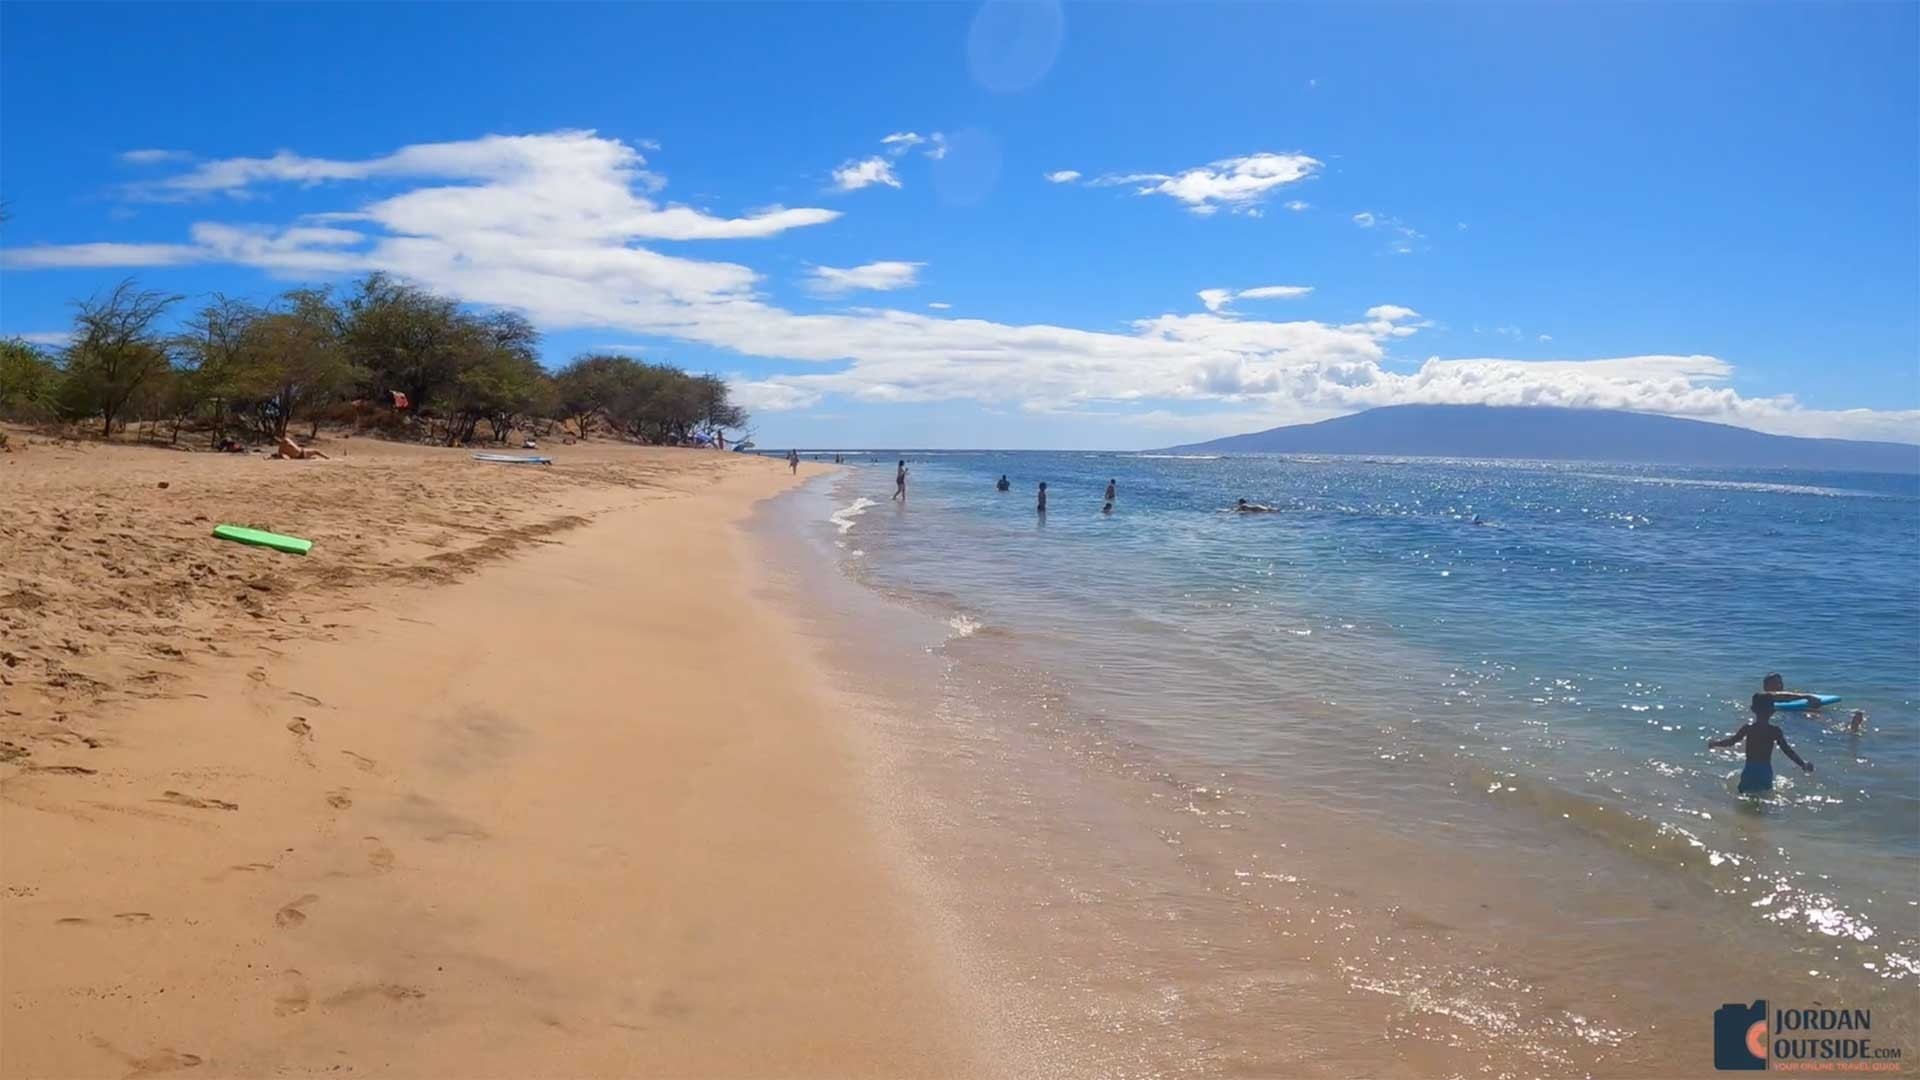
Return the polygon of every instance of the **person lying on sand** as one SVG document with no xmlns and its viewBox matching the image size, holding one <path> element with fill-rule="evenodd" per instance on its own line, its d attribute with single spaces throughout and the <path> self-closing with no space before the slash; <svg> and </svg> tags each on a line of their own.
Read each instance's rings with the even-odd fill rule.
<svg viewBox="0 0 1920 1080">
<path fill-rule="evenodd" d="M 1262 504 L 1250 503 L 1246 498 L 1240 498 L 1232 509 L 1236 512 L 1245 513 L 1256 513 L 1275 512 L 1276 508 Z"/>
<path fill-rule="evenodd" d="M 1813 766 L 1802 759 L 1788 743 L 1782 730 L 1770 722 L 1775 707 L 1773 699 L 1766 691 L 1752 696 L 1750 707 L 1754 719 L 1724 739 L 1710 740 L 1708 745 L 1713 748 L 1726 748 L 1744 740 L 1747 760 L 1738 784 L 1738 791 L 1743 794 L 1755 794 L 1771 791 L 1774 783 L 1772 752 L 1776 745 L 1807 773 L 1813 772 Z"/>
<path fill-rule="evenodd" d="M 327 460 L 328 456 L 317 450 L 301 447 L 288 436 L 282 435 L 279 439 L 274 457 L 295 460 L 316 459 Z"/>
</svg>

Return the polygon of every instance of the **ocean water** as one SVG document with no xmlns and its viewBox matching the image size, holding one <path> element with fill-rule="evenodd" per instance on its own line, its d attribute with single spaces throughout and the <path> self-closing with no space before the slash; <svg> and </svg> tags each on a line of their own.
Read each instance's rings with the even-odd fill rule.
<svg viewBox="0 0 1920 1080">
<path fill-rule="evenodd" d="M 909 452 L 909 499 L 891 501 L 894 455 L 857 454 L 809 495 L 810 539 L 849 582 L 938 626 L 939 698 L 925 725 L 985 732 L 1003 762 L 1016 732 L 1044 731 L 1024 753 L 1063 755 L 1103 771 L 1102 790 L 1137 816 L 1063 804 L 1045 822 L 1069 848 L 1075 815 L 1108 853 L 1111 908 L 1178 891 L 1146 866 L 1111 866 L 1130 828 L 1176 851 L 1182 890 L 1246 902 L 1186 905 L 1179 918 L 1209 922 L 1205 940 L 1243 943 L 1204 965 L 1136 957 L 1128 970 L 1209 1004 L 1167 1021 L 1205 1048 L 1257 1037 L 1225 1018 L 1206 967 L 1255 973 L 1283 960 L 1344 994 L 1393 1003 L 1392 1038 L 1441 1046 L 1451 1071 L 1663 1073 L 1699 1048 L 1699 1026 L 1719 1003 L 1765 996 L 1877 1006 L 1911 1033 L 1920 972 L 1920 482 L 1888 475 L 1455 461 L 1054 453 Z M 1845 696 L 1838 709 L 1780 720 L 1814 774 L 1776 756 L 1779 790 L 1762 800 L 1735 796 L 1738 753 L 1704 746 L 1738 727 L 1763 674 L 1777 669 L 1792 688 Z M 1278 508 L 1272 515 L 1225 512 L 1238 496 Z M 1865 735 L 1840 731 L 1853 707 L 1870 713 Z M 1109 478 L 1120 492 L 1112 515 L 1099 512 Z M 1033 509 L 1038 481 L 1049 482 L 1049 514 Z M 1109 939 L 1153 933 L 1114 922 Z"/>
</svg>

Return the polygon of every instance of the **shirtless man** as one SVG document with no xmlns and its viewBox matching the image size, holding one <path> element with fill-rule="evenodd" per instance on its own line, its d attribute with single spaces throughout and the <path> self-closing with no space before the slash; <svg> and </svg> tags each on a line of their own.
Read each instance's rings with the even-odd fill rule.
<svg viewBox="0 0 1920 1080">
<path fill-rule="evenodd" d="M 1770 722 L 1775 703 L 1769 692 L 1762 692 L 1753 696 L 1749 705 L 1754 719 L 1726 738 L 1708 741 L 1712 748 L 1726 748 L 1745 740 L 1746 763 L 1739 780 L 1738 791 L 1743 794 L 1758 794 L 1773 790 L 1772 752 L 1776 745 L 1793 761 L 1809 774 L 1814 767 L 1802 759 L 1789 744 L 1782 730 Z"/>
</svg>

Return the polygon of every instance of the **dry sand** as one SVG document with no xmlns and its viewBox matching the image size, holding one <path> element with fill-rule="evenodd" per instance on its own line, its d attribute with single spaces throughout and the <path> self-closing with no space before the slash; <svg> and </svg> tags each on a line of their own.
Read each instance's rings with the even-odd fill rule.
<svg viewBox="0 0 1920 1080">
<path fill-rule="evenodd" d="M 794 483 L 780 464 L 741 456 L 592 445 L 551 448 L 552 469 L 474 464 L 464 453 L 355 440 L 322 442 L 337 461 L 303 462 L 94 445 L 0 454 L 0 1072 L 5 1077 L 362 1075 L 402 1077 L 944 1075 L 976 1072 L 975 1025 L 864 802 L 843 719 L 783 620 L 754 599 L 738 524 L 755 501 Z M 214 522 L 253 524 L 314 539 L 306 559 L 211 540 Z"/>
</svg>

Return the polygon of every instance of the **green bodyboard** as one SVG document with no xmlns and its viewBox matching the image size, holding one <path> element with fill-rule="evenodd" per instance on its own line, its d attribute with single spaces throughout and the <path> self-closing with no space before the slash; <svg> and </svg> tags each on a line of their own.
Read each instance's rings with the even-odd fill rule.
<svg viewBox="0 0 1920 1080">
<path fill-rule="evenodd" d="M 238 526 L 224 524 L 214 527 L 213 537 L 250 545 L 266 547 L 285 552 L 302 555 L 307 554 L 312 546 L 312 541 L 305 539 Z"/>
</svg>

